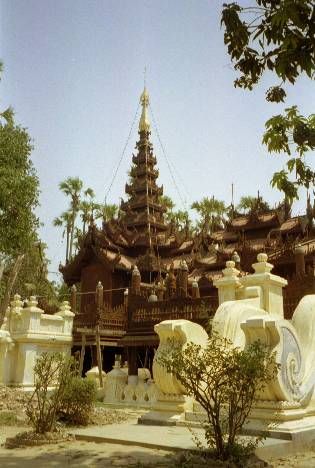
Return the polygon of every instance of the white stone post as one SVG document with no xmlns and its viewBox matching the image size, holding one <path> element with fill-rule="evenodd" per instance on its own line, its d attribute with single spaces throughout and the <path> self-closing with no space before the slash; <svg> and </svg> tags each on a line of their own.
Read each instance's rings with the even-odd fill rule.
<svg viewBox="0 0 315 468">
<path fill-rule="evenodd" d="M 282 290 L 287 284 L 287 280 L 271 273 L 273 266 L 272 264 L 268 263 L 268 256 L 264 253 L 260 253 L 257 257 L 258 262 L 253 264 L 252 266 L 255 272 L 254 274 L 245 276 L 241 278 L 241 282 L 244 287 L 247 288 L 254 286 L 261 288 L 260 307 L 267 312 L 278 315 L 283 319 L 283 297 Z"/>
<path fill-rule="evenodd" d="M 6 331 L 7 330 L 11 332 L 14 328 L 14 324 L 16 320 L 17 319 L 21 326 L 22 319 L 23 303 L 23 301 L 21 301 L 21 297 L 19 294 L 15 294 L 14 297 L 13 301 L 11 301 L 10 305 L 7 310 L 3 327 Z"/>
<path fill-rule="evenodd" d="M 5 330 L 0 330 L 0 385 L 3 384 L 5 385 L 9 383 L 9 379 L 10 367 L 11 360 L 9 356 L 9 352 L 13 345 L 13 343 L 9 332 Z"/>
<path fill-rule="evenodd" d="M 235 267 L 235 262 L 231 260 L 226 262 L 226 267 L 223 271 L 223 277 L 213 283 L 218 288 L 219 302 L 220 306 L 223 302 L 236 300 L 236 291 L 241 287 L 241 283 L 238 277 L 240 272 Z"/>
<path fill-rule="evenodd" d="M 25 333 L 38 332 L 40 331 L 40 324 L 41 316 L 44 312 L 43 310 L 37 307 L 38 303 L 35 296 L 31 296 L 27 303 L 27 307 L 21 310 L 22 313 L 24 329 Z"/>
<path fill-rule="evenodd" d="M 75 315 L 71 310 L 71 309 L 70 305 L 68 301 L 63 301 L 61 305 L 60 310 L 54 314 L 61 317 L 64 319 L 64 323 L 63 332 L 68 335 L 72 333 L 73 324 L 73 320 Z"/>
</svg>

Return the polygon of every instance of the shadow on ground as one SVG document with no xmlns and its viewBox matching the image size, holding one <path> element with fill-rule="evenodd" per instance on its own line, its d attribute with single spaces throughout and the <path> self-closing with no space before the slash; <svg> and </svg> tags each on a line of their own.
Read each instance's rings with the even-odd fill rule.
<svg viewBox="0 0 315 468">
<path fill-rule="evenodd" d="M 76 442 L 74 447 L 72 443 L 53 446 L 46 445 L 41 447 L 12 449 L 0 448 L 0 468 L 13 468 L 17 467 L 30 468 L 43 467 L 43 468 L 75 466 L 80 467 L 88 466 L 93 467 L 141 467 L 145 468 L 150 467 L 167 467 L 174 466 L 173 455 L 163 451 L 150 449 L 143 449 L 139 447 L 117 446 L 118 445 L 87 443 L 89 444 Z"/>
</svg>

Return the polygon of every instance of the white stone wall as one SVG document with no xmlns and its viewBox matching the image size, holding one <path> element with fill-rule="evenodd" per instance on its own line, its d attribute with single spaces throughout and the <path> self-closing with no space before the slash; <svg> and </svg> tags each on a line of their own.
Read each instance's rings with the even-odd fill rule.
<svg viewBox="0 0 315 468">
<path fill-rule="evenodd" d="M 44 352 L 61 352 L 65 354 L 70 353 L 72 342 L 73 314 L 67 301 L 63 302 L 59 311 L 53 315 L 46 315 L 44 311 L 37 307 L 37 302 L 35 297 L 31 297 L 27 302 L 27 307 L 23 307 L 23 303 L 19 295 L 15 295 L 13 300 L 7 311 L 4 322 L 0 331 L 0 384 L 19 386 L 25 388 L 33 387 L 34 381 L 34 377 L 33 370 L 37 357 Z"/>
</svg>

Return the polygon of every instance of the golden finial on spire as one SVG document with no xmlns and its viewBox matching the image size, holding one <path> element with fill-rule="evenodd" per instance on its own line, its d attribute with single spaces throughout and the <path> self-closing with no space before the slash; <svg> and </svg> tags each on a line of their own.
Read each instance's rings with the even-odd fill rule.
<svg viewBox="0 0 315 468">
<path fill-rule="evenodd" d="M 149 96 L 144 83 L 144 89 L 140 97 L 140 102 L 142 106 L 142 111 L 139 123 L 139 131 L 146 131 L 146 132 L 150 131 L 150 123 L 149 121 L 147 109 L 149 105 Z"/>
</svg>

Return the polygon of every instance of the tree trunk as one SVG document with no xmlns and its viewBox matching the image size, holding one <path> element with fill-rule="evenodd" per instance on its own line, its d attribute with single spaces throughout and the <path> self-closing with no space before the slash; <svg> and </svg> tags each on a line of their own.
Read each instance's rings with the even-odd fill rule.
<svg viewBox="0 0 315 468">
<path fill-rule="evenodd" d="M 66 244 L 66 263 L 68 263 L 69 257 L 69 243 L 70 229 L 69 225 L 67 225 Z"/>
<path fill-rule="evenodd" d="M 0 283 L 2 280 L 3 274 L 4 272 L 5 264 L 4 260 L 0 260 Z"/>
<path fill-rule="evenodd" d="M 73 209 L 72 218 L 71 229 L 70 234 L 70 238 L 69 255 L 69 261 L 71 261 L 72 257 L 73 244 L 74 238 L 75 220 L 75 215 L 76 213 Z"/>
<path fill-rule="evenodd" d="M 11 294 L 18 275 L 21 268 L 22 264 L 25 254 L 20 254 L 15 261 L 14 265 L 10 273 L 7 286 L 4 295 L 0 308 L 0 328 L 3 323 L 3 322 L 8 305 L 9 306 Z"/>
</svg>

